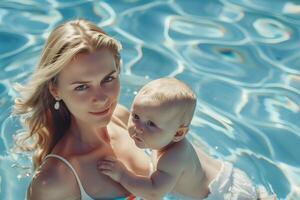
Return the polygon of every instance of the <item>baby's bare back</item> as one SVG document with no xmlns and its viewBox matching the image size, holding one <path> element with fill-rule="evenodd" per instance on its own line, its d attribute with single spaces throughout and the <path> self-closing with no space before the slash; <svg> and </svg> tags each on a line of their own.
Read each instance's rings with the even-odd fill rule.
<svg viewBox="0 0 300 200">
<path fill-rule="evenodd" d="M 216 177 L 221 167 L 221 162 L 211 157 L 199 148 L 196 148 L 186 139 L 183 144 L 185 149 L 186 150 L 182 151 L 184 158 L 184 170 L 182 174 L 179 178 L 175 187 L 173 191 L 175 193 L 179 193 L 184 196 L 197 199 L 204 198 L 209 195 L 209 190 L 208 186 L 211 181 Z"/>
</svg>

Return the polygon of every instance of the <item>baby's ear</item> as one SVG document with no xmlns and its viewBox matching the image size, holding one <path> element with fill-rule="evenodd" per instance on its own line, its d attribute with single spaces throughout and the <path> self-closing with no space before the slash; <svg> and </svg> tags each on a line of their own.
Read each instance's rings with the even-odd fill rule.
<svg viewBox="0 0 300 200">
<path fill-rule="evenodd" d="M 173 140 L 174 142 L 178 142 L 184 138 L 187 133 L 189 129 L 189 127 L 184 125 L 183 125 L 181 126 L 180 126 L 176 132 L 176 134 L 174 136 Z"/>
</svg>

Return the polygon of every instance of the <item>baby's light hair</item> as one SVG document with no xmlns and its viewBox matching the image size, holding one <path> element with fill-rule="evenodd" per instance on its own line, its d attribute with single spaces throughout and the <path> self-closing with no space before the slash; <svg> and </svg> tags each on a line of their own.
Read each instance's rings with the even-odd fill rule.
<svg viewBox="0 0 300 200">
<path fill-rule="evenodd" d="M 171 78 L 167 77 L 168 78 L 162 78 L 154 80 L 143 86 L 136 96 L 147 96 L 152 103 L 167 104 L 178 108 L 179 124 L 185 126 L 189 126 L 193 117 L 195 109 L 196 103 L 196 99 L 197 99 L 195 94 L 189 86 L 183 82 L 175 78 Z M 177 107 L 180 105 L 180 108 Z"/>
</svg>

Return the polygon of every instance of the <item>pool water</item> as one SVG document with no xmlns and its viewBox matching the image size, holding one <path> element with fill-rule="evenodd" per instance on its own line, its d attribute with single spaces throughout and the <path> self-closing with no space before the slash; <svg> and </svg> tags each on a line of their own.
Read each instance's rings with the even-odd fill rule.
<svg viewBox="0 0 300 200">
<path fill-rule="evenodd" d="M 0 123 L 1 127 L 0 154 L 0 200 L 15 200 L 24 199 L 26 190 L 32 176 L 30 154 L 16 154 L 11 151 L 13 144 L 13 135 L 22 130 L 19 119 L 11 115 L 13 101 L 17 95 L 12 87 L 15 82 L 25 83 L 38 61 L 45 39 L 54 27 L 64 21 L 76 18 L 85 18 L 104 28 L 108 33 L 120 40 L 123 46 L 122 55 L 123 64 L 121 77 L 122 85 L 121 103 L 129 107 L 137 90 L 144 84 L 153 79 L 165 76 L 176 77 L 190 85 L 198 96 L 198 102 L 189 137 L 195 144 L 201 142 L 207 152 L 214 156 L 231 162 L 237 167 L 245 171 L 257 185 L 263 185 L 270 193 L 275 192 L 279 199 L 300 199 L 300 158 L 299 154 L 300 138 L 300 18 L 300 2 L 283 0 L 177 0 L 146 1 L 142 0 L 104 1 L 61 0 L 35 1 L 10 0 L 0 2 Z"/>
</svg>

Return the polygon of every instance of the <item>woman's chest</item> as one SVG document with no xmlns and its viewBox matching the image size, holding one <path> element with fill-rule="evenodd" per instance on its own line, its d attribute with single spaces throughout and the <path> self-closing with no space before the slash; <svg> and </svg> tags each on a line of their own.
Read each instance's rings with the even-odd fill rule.
<svg viewBox="0 0 300 200">
<path fill-rule="evenodd" d="M 115 197 L 126 196 L 130 193 L 126 190 L 118 183 L 112 180 L 112 179 L 105 175 L 100 172 L 97 167 L 97 162 L 102 159 L 106 156 L 111 156 L 115 155 L 111 152 L 107 153 L 100 152 L 98 156 L 93 156 L 88 159 L 86 158 L 78 158 L 77 160 L 78 164 L 76 168 L 77 173 L 83 187 L 86 193 L 90 196 L 95 199 L 104 198 L 110 198 Z"/>
<path fill-rule="evenodd" d="M 149 171 L 150 157 L 145 154 L 144 150 L 137 147 L 132 139 L 129 135 L 127 130 L 121 127 L 115 126 L 117 127 L 112 126 L 110 129 L 112 133 L 117 133 L 112 135 L 111 145 L 113 149 L 114 154 L 127 168 L 136 173 L 142 175 L 149 175 Z"/>
</svg>

